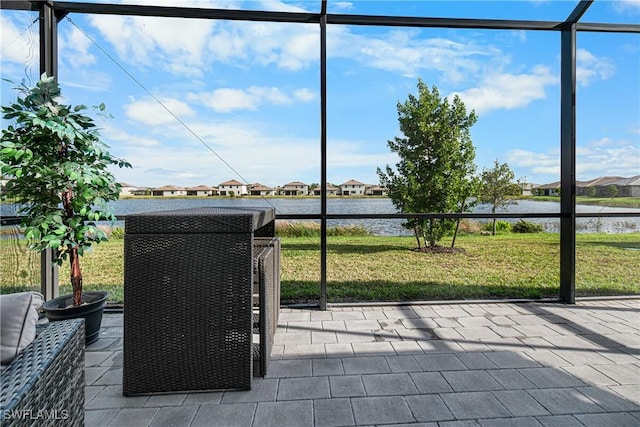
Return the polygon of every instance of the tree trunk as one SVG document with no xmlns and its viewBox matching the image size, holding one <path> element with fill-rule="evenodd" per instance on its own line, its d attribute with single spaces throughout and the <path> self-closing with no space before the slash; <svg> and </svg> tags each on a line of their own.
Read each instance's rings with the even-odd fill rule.
<svg viewBox="0 0 640 427">
<path fill-rule="evenodd" d="M 416 238 L 419 251 L 421 248 L 421 246 L 420 237 L 418 232 L 420 227 L 416 226 L 414 228 L 414 234 Z"/>
<path fill-rule="evenodd" d="M 495 236 L 496 234 L 496 217 L 492 218 L 492 235 Z M 494 214 L 496 213 L 496 209 L 494 205 L 492 209 L 492 214 Z"/>
<path fill-rule="evenodd" d="M 72 285 L 74 306 L 78 306 L 81 305 L 82 289 L 82 275 L 80 267 L 79 258 L 78 252 L 76 247 L 71 249 L 69 254 L 70 268 L 71 272 L 70 276 L 70 280 Z"/>
<path fill-rule="evenodd" d="M 455 243 L 460 224 L 461 218 L 457 218 L 455 229 L 452 241 L 451 248 L 454 248 Z M 465 204 L 465 200 L 463 200 L 461 206 L 460 213 L 462 213 L 464 212 Z"/>
</svg>

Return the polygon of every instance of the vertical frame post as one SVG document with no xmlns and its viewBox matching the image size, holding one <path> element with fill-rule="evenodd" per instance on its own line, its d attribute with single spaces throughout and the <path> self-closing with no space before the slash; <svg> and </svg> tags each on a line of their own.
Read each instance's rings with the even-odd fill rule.
<svg viewBox="0 0 640 427">
<path fill-rule="evenodd" d="M 57 29 L 57 19 L 55 15 L 55 11 L 52 4 L 48 2 L 40 2 L 39 17 L 40 53 L 40 74 L 45 73 L 49 76 L 53 76 L 57 78 L 58 65 L 57 56 L 58 56 L 57 43 L 58 30 Z M 53 253 L 51 249 L 47 249 L 41 253 L 41 292 L 46 300 L 53 299 L 59 295 L 58 266 L 52 263 Z"/>
<path fill-rule="evenodd" d="M 326 10 L 327 2 L 323 0 L 320 23 L 320 81 L 321 103 L 321 180 L 320 184 L 321 194 L 321 215 L 320 244 L 320 288 L 319 309 L 323 311 L 327 309 L 327 98 L 327 55 L 326 51 L 327 43 L 327 14 Z"/>
<path fill-rule="evenodd" d="M 576 224 L 576 89 L 576 31 L 575 24 L 571 23 L 561 30 L 561 155 L 560 161 L 561 171 L 560 196 L 561 200 L 560 247 L 560 300 L 567 303 L 575 304 L 575 296 Z"/>
</svg>

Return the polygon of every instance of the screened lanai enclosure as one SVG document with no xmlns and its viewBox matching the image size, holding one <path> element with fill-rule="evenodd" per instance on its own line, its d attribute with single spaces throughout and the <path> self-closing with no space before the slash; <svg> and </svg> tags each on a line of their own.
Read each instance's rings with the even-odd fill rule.
<svg viewBox="0 0 640 427">
<path fill-rule="evenodd" d="M 330 303 L 391 302 L 459 298 L 495 299 L 520 297 L 519 287 L 538 289 L 530 295 L 574 304 L 577 297 L 640 293 L 640 209 L 633 188 L 640 185 L 640 10 L 636 2 L 578 1 L 502 2 L 500 8 L 487 8 L 485 2 L 336 2 L 330 0 L 293 2 L 178 1 L 156 6 L 126 3 L 2 0 L 2 106 L 15 100 L 14 85 L 35 83 L 42 72 L 57 78 L 68 101 L 92 106 L 104 102 L 112 116 L 102 123 L 102 135 L 116 155 L 127 158 L 134 168 L 116 172 L 118 180 L 135 189 L 155 189 L 160 196 L 126 196 L 114 208 L 122 230 L 127 214 L 176 208 L 184 198 L 195 206 L 274 207 L 280 224 L 316 223 L 319 233 L 283 240 L 282 271 L 283 301 L 312 304 L 324 310 Z M 418 79 L 438 88 L 442 97 L 458 96 L 479 118 L 471 131 L 478 174 L 495 162 L 507 163 L 528 192 L 518 203 L 496 213 L 481 205 L 457 211 L 402 213 L 385 197 L 384 188 L 363 198 L 365 190 L 381 186 L 376 170 L 398 162 L 386 142 L 400 136 L 397 105 L 415 93 Z M 24 285 L 53 298 L 66 281 L 48 261 L 49 255 L 26 251 L 10 199 L 2 204 L 2 294 Z M 455 242 L 461 253 L 416 253 L 412 232 L 400 224 L 411 218 L 442 218 L 462 221 Z M 480 233 L 495 218 L 506 230 L 519 220 L 543 226 L 544 233 L 528 235 Z M 606 194 L 598 204 L 585 204 L 578 191 L 599 179 Z M 198 197 L 198 186 L 222 189 L 223 184 L 240 186 L 224 196 Z M 106 264 L 122 264 L 122 250 L 116 237 Z M 85 272 L 85 288 L 114 280 Z M 364 235 L 341 235 L 335 230 L 361 228 Z M 549 195 L 543 199 L 530 194 L 531 187 Z M 622 181 L 629 183 L 629 195 L 620 193 L 620 186 Z M 447 234 L 441 245 L 451 247 L 454 237 Z M 241 188 L 254 185 L 255 192 L 244 194 Z M 637 204 L 613 203 L 635 199 Z"/>
</svg>

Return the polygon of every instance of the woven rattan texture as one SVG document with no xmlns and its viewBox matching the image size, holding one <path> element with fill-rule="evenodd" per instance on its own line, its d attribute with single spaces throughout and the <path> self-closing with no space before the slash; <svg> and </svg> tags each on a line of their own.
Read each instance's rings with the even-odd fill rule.
<svg viewBox="0 0 640 427">
<path fill-rule="evenodd" d="M 159 233 L 168 234 L 175 233 L 179 234 L 220 233 L 239 233 L 250 232 L 272 224 L 275 218 L 275 211 L 271 208 L 223 208 L 208 207 L 178 210 L 155 212 L 128 215 L 125 222 L 125 233 Z"/>
<path fill-rule="evenodd" d="M 259 324 L 258 329 L 260 338 L 259 341 L 259 351 L 253 356 L 258 360 L 254 360 L 254 376 L 265 376 L 267 372 L 268 364 L 272 346 L 273 336 L 272 330 L 273 316 L 273 279 L 274 257 L 274 250 L 271 246 L 266 246 L 261 248 L 256 248 L 257 255 L 255 269 L 255 278 L 258 283 L 259 297 Z"/>
<path fill-rule="evenodd" d="M 84 400 L 85 396 L 84 363 L 85 336 L 84 319 L 77 319 L 53 322 L 39 327 L 36 339 L 7 366 L 1 372 L 1 389 L 0 406 L 2 414 L 1 426 L 84 426 Z"/>
<path fill-rule="evenodd" d="M 123 393 L 127 395 L 160 392 L 233 388 L 250 389 L 252 372 L 251 339 L 252 233 L 229 234 L 125 234 L 125 285 Z"/>
</svg>

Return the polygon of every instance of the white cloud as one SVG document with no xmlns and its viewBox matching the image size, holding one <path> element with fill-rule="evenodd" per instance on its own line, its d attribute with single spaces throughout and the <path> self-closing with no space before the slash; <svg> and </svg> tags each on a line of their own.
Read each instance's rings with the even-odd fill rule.
<svg viewBox="0 0 640 427">
<path fill-rule="evenodd" d="M 188 94 L 188 99 L 199 102 L 215 111 L 220 112 L 227 113 L 238 110 L 256 110 L 263 104 L 267 104 L 280 106 L 292 104 L 295 100 L 307 102 L 313 99 L 314 95 L 309 89 L 304 88 L 296 90 L 290 95 L 275 87 L 266 87 L 252 86 L 246 89 L 226 88 L 220 88 L 210 92 L 201 92 Z"/>
<path fill-rule="evenodd" d="M 263 66 L 274 65 L 285 70 L 296 71 L 306 68 L 312 63 L 319 60 L 318 48 L 319 44 L 319 28 L 315 25 L 291 23 L 287 24 L 262 22 L 233 22 L 220 25 L 209 39 L 208 48 L 211 59 L 233 64 L 235 66 L 246 66 L 257 64 Z"/>
<path fill-rule="evenodd" d="M 13 19 L 9 18 L 4 11 L 0 16 L 0 39 L 3 41 L 0 44 L 0 52 L 3 68 L 7 66 L 6 62 L 11 62 L 22 65 L 35 65 L 37 68 L 39 51 L 38 42 L 38 24 L 32 25 L 27 20 Z M 26 14 L 22 14 L 25 16 L 32 17 L 32 15 Z M 21 24 L 25 26 L 19 28 Z"/>
<path fill-rule="evenodd" d="M 332 10 L 339 11 L 346 11 L 354 9 L 354 5 L 352 2 L 342 1 L 337 1 L 333 2 L 329 2 L 329 6 Z"/>
<path fill-rule="evenodd" d="M 204 55 L 206 44 L 215 23 L 209 20 L 107 15 L 92 15 L 87 18 L 91 24 L 100 31 L 102 37 L 111 44 L 116 51 L 120 59 L 140 67 L 153 67 L 185 76 L 201 77 L 206 67 Z"/>
<path fill-rule="evenodd" d="M 317 98 L 317 94 L 313 91 L 307 88 L 304 88 L 300 89 L 294 90 L 293 95 L 295 98 L 303 102 L 309 102 Z"/>
<path fill-rule="evenodd" d="M 503 73 L 490 74 L 485 77 L 479 86 L 460 92 L 454 92 L 450 96 L 458 95 L 469 109 L 473 109 L 478 113 L 485 113 L 489 111 L 501 109 L 513 109 L 525 107 L 534 101 L 547 98 L 545 90 L 548 85 L 556 84 L 558 80 L 546 66 L 535 66 L 530 73 L 517 74 Z"/>
<path fill-rule="evenodd" d="M 609 59 L 602 57 L 598 57 L 584 48 L 580 48 L 576 50 L 576 80 L 579 86 L 587 86 L 597 78 L 605 80 L 611 77 L 615 72 L 615 67 Z"/>
<path fill-rule="evenodd" d="M 631 13 L 631 14 L 640 12 L 640 0 L 618 0 L 610 2 L 616 12 L 623 14 Z"/>
<path fill-rule="evenodd" d="M 165 108 L 153 99 L 148 98 L 139 100 L 133 100 L 124 106 L 127 117 L 137 122 L 148 125 L 154 126 L 176 122 L 175 118 L 171 113 L 180 118 L 190 116 L 194 114 L 193 110 L 185 103 L 177 99 L 169 98 L 160 99 Z M 167 109 L 171 112 L 170 114 Z"/>
<path fill-rule="evenodd" d="M 71 26 L 68 31 L 62 32 L 59 38 L 60 49 L 61 51 L 59 55 L 61 61 L 68 61 L 72 66 L 77 68 L 95 64 L 96 62 L 96 58 L 89 50 L 93 43 L 75 26 Z"/>
<path fill-rule="evenodd" d="M 124 142 L 126 147 L 130 148 L 137 147 L 155 147 L 160 145 L 160 142 L 156 139 L 145 136 L 134 135 L 123 130 L 119 127 L 109 125 L 104 127 L 103 131 L 101 132 L 105 140 L 110 140 Z"/>
<path fill-rule="evenodd" d="M 419 30 L 412 29 L 394 30 L 377 35 L 352 33 L 348 28 L 334 26 L 328 28 L 328 56 L 353 60 L 365 66 L 397 73 L 407 77 L 415 77 L 422 74 L 425 70 L 434 70 L 440 72 L 443 80 L 456 83 L 461 82 L 485 69 L 498 68 L 505 64 L 506 59 L 500 50 L 494 47 L 477 45 L 472 41 L 463 43 L 443 38 L 425 38 Z"/>
<path fill-rule="evenodd" d="M 599 140 L 590 142 L 586 145 L 576 147 L 576 171 L 578 179 L 589 179 L 599 176 L 624 176 L 628 177 L 638 175 L 640 166 L 640 146 L 636 143 L 621 140 L 617 141 L 606 137 Z M 559 150 L 544 152 L 537 152 L 530 150 L 517 149 L 507 152 L 507 162 L 510 166 L 525 171 L 525 175 L 533 182 L 541 183 L 547 183 L 560 180 L 560 155 Z"/>
</svg>

